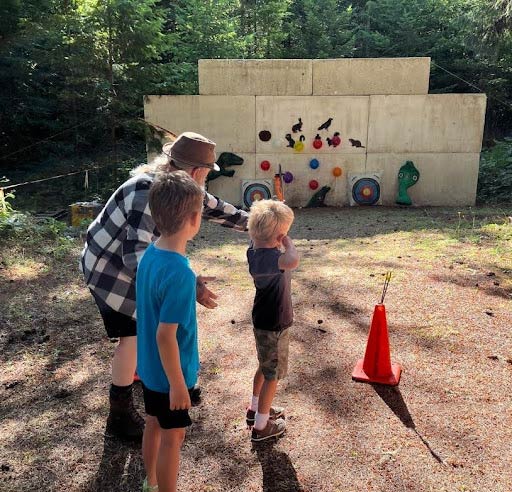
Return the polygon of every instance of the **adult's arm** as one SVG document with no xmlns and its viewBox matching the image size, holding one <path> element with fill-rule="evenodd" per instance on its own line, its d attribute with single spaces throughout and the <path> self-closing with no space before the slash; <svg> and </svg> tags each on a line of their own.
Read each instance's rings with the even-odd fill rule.
<svg viewBox="0 0 512 492">
<path fill-rule="evenodd" d="M 247 223 L 249 215 L 246 211 L 241 210 L 211 194 L 206 191 L 204 201 L 203 218 L 215 222 L 220 223 L 222 226 L 232 228 L 239 231 L 247 231 Z"/>
</svg>

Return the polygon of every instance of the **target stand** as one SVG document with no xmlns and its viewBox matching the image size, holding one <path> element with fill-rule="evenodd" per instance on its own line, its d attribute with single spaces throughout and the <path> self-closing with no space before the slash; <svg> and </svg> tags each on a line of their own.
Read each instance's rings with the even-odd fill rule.
<svg viewBox="0 0 512 492">
<path fill-rule="evenodd" d="M 253 202 L 265 199 L 271 199 L 273 194 L 273 188 L 271 180 L 242 180 L 242 201 L 245 208 L 249 209 L 253 203 Z"/>
<path fill-rule="evenodd" d="M 349 184 L 349 200 L 351 206 L 363 205 L 366 206 L 379 205 L 382 203 L 381 196 L 381 172 L 376 172 L 372 173 L 357 175 L 351 175 L 348 180 Z"/>
</svg>

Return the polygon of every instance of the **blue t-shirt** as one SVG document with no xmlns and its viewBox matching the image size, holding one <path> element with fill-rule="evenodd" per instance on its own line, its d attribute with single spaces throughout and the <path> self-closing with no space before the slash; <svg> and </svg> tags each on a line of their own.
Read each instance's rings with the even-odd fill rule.
<svg viewBox="0 0 512 492">
<path fill-rule="evenodd" d="M 137 334 L 137 371 L 144 385 L 151 390 L 164 393 L 169 392 L 170 385 L 161 362 L 156 339 L 157 328 L 160 322 L 178 324 L 177 335 L 181 366 L 187 387 L 191 388 L 196 384 L 199 367 L 196 310 L 196 277 L 190 266 L 187 258 L 178 253 L 160 249 L 151 244 L 146 250 L 138 266 L 136 278 Z"/>
</svg>

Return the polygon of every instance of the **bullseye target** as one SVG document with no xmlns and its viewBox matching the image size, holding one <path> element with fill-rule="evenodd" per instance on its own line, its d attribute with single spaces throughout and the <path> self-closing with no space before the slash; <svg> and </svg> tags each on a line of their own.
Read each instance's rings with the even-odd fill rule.
<svg viewBox="0 0 512 492">
<path fill-rule="evenodd" d="M 242 183 L 242 197 L 243 203 L 245 207 L 250 208 L 253 202 L 265 199 L 272 199 L 272 182 L 269 180 L 243 180 Z"/>
<path fill-rule="evenodd" d="M 349 180 L 350 200 L 350 205 L 376 205 L 381 203 L 381 184 L 380 186 L 381 176 L 379 172 L 366 175 L 358 175 L 350 176 Z"/>
</svg>

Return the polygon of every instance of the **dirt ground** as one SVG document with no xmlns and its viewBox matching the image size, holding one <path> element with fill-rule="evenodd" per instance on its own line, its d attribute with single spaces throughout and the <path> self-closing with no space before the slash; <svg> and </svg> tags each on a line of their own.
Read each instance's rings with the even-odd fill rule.
<svg viewBox="0 0 512 492">
<path fill-rule="evenodd" d="M 295 319 L 291 339 L 289 377 L 280 384 L 275 403 L 287 407 L 287 434 L 277 441 L 252 446 L 244 417 L 256 365 L 250 317 L 253 288 L 245 263 L 246 235 L 205 223 L 189 251 L 196 272 L 218 277 L 210 286 L 220 295 L 220 307 L 211 311 L 198 307 L 204 403 L 191 411 L 194 423 L 187 435 L 182 455 L 180 490 L 198 492 L 243 491 L 287 492 L 434 491 L 510 492 L 512 488 L 512 224 L 512 207 L 501 209 L 404 209 L 370 208 L 296 210 L 296 222 L 291 232 L 301 254 L 301 265 L 293 276 Z M 105 338 L 101 320 L 77 269 L 81 242 L 78 238 L 64 255 L 50 243 L 28 248 L 23 244 L 4 243 L 0 252 L 0 489 L 4 491 L 139 491 L 144 475 L 140 447 L 126 445 L 104 435 L 112 342 Z M 371 315 L 380 296 L 386 270 L 394 273 L 385 301 L 392 359 L 404 367 L 400 385 L 396 388 L 352 382 L 351 374 L 357 360 L 364 355 Z M 141 391 L 135 388 L 140 406 Z"/>
</svg>

